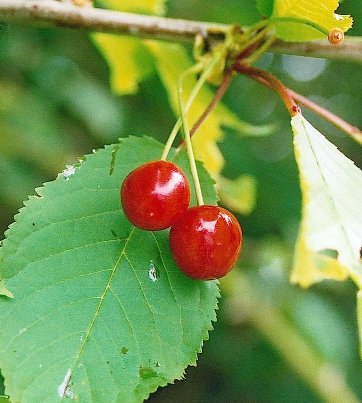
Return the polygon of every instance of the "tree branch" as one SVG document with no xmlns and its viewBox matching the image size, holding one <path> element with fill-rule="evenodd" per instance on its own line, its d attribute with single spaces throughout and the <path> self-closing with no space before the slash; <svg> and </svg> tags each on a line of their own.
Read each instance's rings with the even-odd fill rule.
<svg viewBox="0 0 362 403">
<path fill-rule="evenodd" d="M 195 34 L 202 33 L 218 40 L 222 40 L 229 27 L 228 25 L 167 18 L 163 17 L 142 15 L 88 7 L 79 7 L 52 0 L 0 0 L 0 21 L 7 22 L 16 22 L 28 24 L 59 26 L 63 27 L 83 29 L 93 31 L 122 34 L 143 38 L 185 41 L 194 40 Z"/>
<path fill-rule="evenodd" d="M 284 42 L 279 40 L 274 43 L 271 50 L 276 53 L 280 53 L 292 55 L 296 55 L 320 58 L 332 59 L 362 64 L 362 37 L 345 37 L 344 41 L 338 45 L 332 45 L 326 40 L 305 42 L 301 43 Z"/>
<path fill-rule="evenodd" d="M 81 29 L 93 31 L 124 34 L 142 38 L 178 41 L 187 41 L 194 40 L 195 34 L 202 33 L 212 41 L 218 41 L 222 40 L 230 26 L 223 24 L 141 15 L 86 7 L 78 7 L 52 0 L 0 0 L 0 21 L 7 23 L 16 22 L 26 24 L 47 25 Z M 290 43 L 278 41 L 269 49 L 273 52 L 297 55 L 343 60 L 362 64 L 362 38 L 347 38 L 341 45 L 333 46 L 327 40 L 302 43 Z"/>
</svg>

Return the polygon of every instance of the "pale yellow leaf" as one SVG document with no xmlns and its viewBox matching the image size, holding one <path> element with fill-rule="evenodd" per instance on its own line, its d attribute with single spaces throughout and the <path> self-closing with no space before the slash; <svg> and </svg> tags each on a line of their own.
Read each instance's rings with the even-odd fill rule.
<svg viewBox="0 0 362 403">
<path fill-rule="evenodd" d="M 152 60 L 144 45 L 142 40 L 134 38 L 123 36 L 101 33 L 96 33 L 92 35 L 92 39 L 104 57 L 108 64 L 110 71 L 110 82 L 113 92 L 120 94 L 131 94 L 137 92 L 138 88 L 138 83 L 150 74 L 154 68 Z M 102 5 L 107 8 L 120 11 L 147 14 L 163 14 L 165 10 L 165 0 L 102 0 Z"/>
<path fill-rule="evenodd" d="M 353 21 L 350 15 L 338 15 L 335 12 L 339 4 L 339 0 L 275 0 L 272 13 L 271 20 L 275 25 L 278 37 L 288 41 L 302 41 L 325 38 L 326 34 L 313 27 L 313 25 L 318 26 L 327 32 L 334 28 L 341 28 L 344 32 L 351 28 Z M 310 25 L 306 24 L 308 21 Z"/>
<path fill-rule="evenodd" d="M 165 0 L 102 0 L 102 4 L 107 8 L 120 11 L 137 13 L 148 14 L 163 14 L 165 11 Z"/>
<path fill-rule="evenodd" d="M 301 229 L 296 247 L 295 262 L 291 280 L 305 286 L 324 279 L 331 279 L 342 280 L 349 276 L 360 286 L 362 286 L 362 268 L 360 262 L 360 251 L 362 243 L 362 172 L 345 156 L 306 120 L 303 115 L 299 114 L 292 118 L 292 126 L 294 134 L 294 147 L 299 170 L 303 202 Z"/>
<path fill-rule="evenodd" d="M 331 279 L 339 281 L 345 281 L 348 277 L 348 270 L 335 259 L 313 251 L 307 244 L 304 231 L 302 229 L 298 238 L 295 249 L 293 270 L 291 276 L 291 283 L 297 283 L 303 287 L 308 287 L 313 284 L 322 280 Z"/>
<path fill-rule="evenodd" d="M 106 60 L 110 70 L 110 81 L 113 92 L 120 94 L 126 94 L 135 93 L 138 89 L 138 83 L 153 71 L 153 64 L 152 59 L 147 51 L 141 40 L 133 38 L 129 38 L 111 34 L 101 33 L 96 33 L 91 35 L 94 42 L 101 52 Z"/>
</svg>

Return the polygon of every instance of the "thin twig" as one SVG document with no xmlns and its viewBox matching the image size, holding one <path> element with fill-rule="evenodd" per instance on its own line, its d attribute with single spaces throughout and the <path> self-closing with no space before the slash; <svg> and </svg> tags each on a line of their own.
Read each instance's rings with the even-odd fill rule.
<svg viewBox="0 0 362 403">
<path fill-rule="evenodd" d="M 192 176 L 194 183 L 195 191 L 198 205 L 204 205 L 202 190 L 196 164 L 192 143 L 186 116 L 185 113 L 185 107 L 184 107 L 182 94 L 183 92 L 183 78 L 182 76 L 178 83 L 178 97 L 183 128 L 184 131 L 186 147 Z"/>
<path fill-rule="evenodd" d="M 177 120 L 167 140 L 163 151 L 161 156 L 161 160 L 166 160 L 168 156 L 169 152 L 182 125 L 182 120 L 181 115 Z M 184 112 L 187 113 L 191 106 L 195 98 L 200 90 L 206 79 L 209 72 L 207 68 L 197 82 L 185 106 Z M 195 65 L 188 70 L 184 73 L 184 76 L 193 73 L 201 71 L 201 66 Z"/>
<path fill-rule="evenodd" d="M 265 85 L 277 92 L 281 99 L 284 103 L 290 115 L 295 116 L 299 109 L 295 101 L 291 95 L 288 90 L 280 80 L 270 72 L 254 67 L 248 65 L 243 63 L 238 63 L 233 66 L 234 70 L 240 73 L 244 74 Z"/>
<path fill-rule="evenodd" d="M 308 108 L 313 112 L 346 133 L 348 135 L 355 141 L 360 144 L 362 144 L 362 134 L 361 130 L 357 127 L 352 125 L 330 111 L 324 108 L 305 97 L 298 93 L 286 87 L 283 87 L 295 101 L 303 105 Z M 272 88 L 270 82 L 261 76 L 256 74 L 247 74 L 252 78 L 267 87 Z"/>
<path fill-rule="evenodd" d="M 222 98 L 229 87 L 230 84 L 232 79 L 233 73 L 231 70 L 226 72 L 223 78 L 222 82 L 216 91 L 214 96 L 212 100 L 203 113 L 195 123 L 191 129 L 190 132 L 190 136 L 193 136 L 194 134 L 205 120 L 207 117 L 217 105 Z"/>
<path fill-rule="evenodd" d="M 93 31 L 124 34 L 136 37 L 177 41 L 193 41 L 196 35 L 200 33 L 207 37 L 209 41 L 222 41 L 225 37 L 225 33 L 230 29 L 230 25 L 142 15 L 121 12 L 87 7 L 78 7 L 52 0 L 0 0 L 0 21 L 7 23 L 17 22 L 24 24 L 46 25 L 82 29 Z M 337 46 L 331 45 L 327 40 L 298 43 L 294 43 L 279 41 L 273 44 L 269 51 L 273 52 L 341 60 L 362 64 L 362 37 L 345 38 L 344 42 Z"/>
<path fill-rule="evenodd" d="M 287 89 L 288 91 L 295 100 L 296 101 L 308 108 L 316 114 L 332 124 L 350 136 L 355 141 L 362 145 L 362 134 L 361 130 L 357 127 L 352 125 L 333 113 L 310 100 L 303 96 L 288 88 Z"/>
</svg>

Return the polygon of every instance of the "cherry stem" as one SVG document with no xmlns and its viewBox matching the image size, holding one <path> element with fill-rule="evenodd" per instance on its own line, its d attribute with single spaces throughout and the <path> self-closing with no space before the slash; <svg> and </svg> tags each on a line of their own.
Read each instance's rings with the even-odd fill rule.
<svg viewBox="0 0 362 403">
<path fill-rule="evenodd" d="M 206 119 L 208 115 L 212 112 L 224 95 L 229 87 L 233 76 L 233 71 L 229 69 L 224 76 L 222 82 L 216 91 L 214 97 L 205 110 L 196 122 L 195 122 L 190 131 L 190 137 L 192 137 Z M 184 145 L 185 141 L 183 141 L 179 146 L 175 152 L 179 152 Z"/>
<path fill-rule="evenodd" d="M 239 63 L 234 64 L 233 69 L 238 72 L 246 75 L 268 87 L 275 91 L 279 95 L 281 99 L 284 103 L 289 113 L 292 117 L 296 115 L 300 110 L 291 94 L 281 81 L 275 76 L 271 73 L 267 71 L 254 67 L 248 65 L 244 63 Z"/>
<path fill-rule="evenodd" d="M 223 77 L 222 81 L 217 90 L 212 100 L 203 113 L 199 118 L 194 124 L 190 131 L 190 136 L 192 137 L 206 119 L 207 117 L 214 109 L 221 100 L 224 95 L 229 87 L 233 76 L 233 69 L 226 71 Z M 247 44 L 242 50 L 240 54 L 241 57 L 246 52 L 258 42 L 264 38 L 267 32 L 263 23 L 260 27 L 264 28 L 253 38 Z M 254 61 L 263 54 L 271 46 L 275 39 L 274 37 L 269 37 L 261 47 L 255 52 L 251 56 Z M 177 153 L 183 147 L 184 142 L 182 142 L 177 149 Z"/>
<path fill-rule="evenodd" d="M 199 178 L 194 154 L 188 125 L 187 120 L 185 114 L 185 109 L 183 103 L 182 95 L 183 91 L 182 82 L 184 77 L 181 77 L 178 86 L 178 95 L 181 117 L 182 123 L 185 136 L 186 147 L 192 176 L 193 178 L 196 195 L 198 205 L 204 205 L 204 202 Z"/>
<path fill-rule="evenodd" d="M 308 108 L 316 114 L 332 124 L 350 136 L 353 140 L 362 145 L 362 134 L 361 130 L 357 127 L 352 125 L 333 113 L 317 104 L 307 98 L 296 92 L 288 88 L 286 89 L 296 101 Z"/>
<path fill-rule="evenodd" d="M 179 130 L 182 125 L 182 120 L 180 116 L 176 122 L 168 138 L 161 156 L 161 160 L 166 160 L 170 150 L 174 142 Z M 202 83 L 198 85 L 201 81 L 202 76 L 201 76 L 189 97 L 188 101 L 185 107 L 185 110 L 188 111 L 193 101 L 201 87 Z M 184 77 L 189 74 L 196 73 L 200 71 L 203 65 L 198 64 L 193 66 L 183 74 Z"/>
<path fill-rule="evenodd" d="M 221 100 L 224 95 L 229 87 L 232 79 L 234 70 L 232 69 L 226 71 L 223 77 L 223 79 L 216 92 L 212 100 L 203 113 L 199 118 L 194 124 L 190 131 L 190 136 L 192 137 L 209 115 Z M 263 29 L 250 41 L 247 44 L 242 50 L 238 58 L 239 61 L 248 51 L 252 47 L 256 45 L 256 43 L 263 39 L 267 33 L 263 24 Z M 248 58 L 248 63 L 251 59 L 254 61 L 262 55 L 266 51 L 267 51 L 275 40 L 275 37 L 270 37 L 266 39 L 264 44 Z M 177 152 L 179 152 L 185 142 L 182 142 L 177 149 Z"/>
<path fill-rule="evenodd" d="M 191 106 L 194 100 L 209 76 L 211 71 L 217 62 L 218 62 L 219 58 L 213 58 L 201 75 L 195 85 L 190 95 L 184 108 L 185 115 L 187 113 Z M 170 150 L 174 142 L 179 130 L 182 125 L 182 120 L 181 115 L 177 120 L 175 124 L 165 145 L 163 152 L 161 156 L 161 160 L 166 160 Z M 184 73 L 181 78 L 182 82 L 188 74 L 192 74 L 200 72 L 203 68 L 203 64 L 200 63 L 193 66 Z"/>
</svg>

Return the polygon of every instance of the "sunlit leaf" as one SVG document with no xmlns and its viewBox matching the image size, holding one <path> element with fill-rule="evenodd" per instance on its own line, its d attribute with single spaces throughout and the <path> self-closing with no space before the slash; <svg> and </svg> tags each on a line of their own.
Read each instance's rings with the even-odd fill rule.
<svg viewBox="0 0 362 403">
<path fill-rule="evenodd" d="M 294 147 L 299 170 L 303 200 L 302 223 L 296 250 L 292 281 L 307 286 L 324 279 L 331 279 L 342 280 L 349 276 L 360 286 L 362 286 L 362 268 L 360 262 L 360 252 L 362 244 L 362 172 L 345 156 L 306 120 L 303 115 L 299 114 L 292 118 L 292 126 L 294 134 Z"/>
<path fill-rule="evenodd" d="M 342 15 L 334 14 L 339 4 L 339 0 L 274 0 L 273 10 L 271 20 L 276 29 L 276 33 L 278 38 L 288 41 L 305 41 L 326 38 L 326 33 L 321 32 L 320 28 L 327 32 L 334 28 L 341 28 L 344 32 L 351 28 L 353 20 L 349 15 Z"/>
<path fill-rule="evenodd" d="M 182 377 L 186 366 L 194 364 L 214 320 L 218 293 L 217 283 L 191 280 L 182 274 L 172 259 L 168 242 L 168 231 L 153 232 L 134 229 L 120 209 L 119 189 L 122 179 L 139 164 L 160 157 L 163 146 L 151 138 L 129 138 L 114 146 L 109 146 L 87 157 L 85 161 L 37 190 L 38 195 L 29 199 L 8 231 L 0 251 L 0 275 L 15 298 L 0 297 L 0 368 L 6 380 L 6 392 L 14 402 L 37 402 L 56 401 L 63 397 L 83 402 L 140 402 L 160 386 Z M 204 170 L 199 166 L 206 203 L 215 204 L 214 184 Z M 190 177 L 187 158 L 182 152 L 174 159 Z"/>
<path fill-rule="evenodd" d="M 165 0 L 131 0 L 133 1 L 125 0 L 101 0 L 102 5 L 107 8 L 121 11 L 138 13 L 149 14 L 163 14 L 165 11 Z"/>
<path fill-rule="evenodd" d="M 251 213 L 255 207 L 257 190 L 256 192 L 256 182 L 255 178 L 249 175 L 243 175 L 233 180 L 220 176 L 218 178 L 218 186 L 219 184 L 218 192 L 222 204 L 234 211 L 246 215 Z"/>
<path fill-rule="evenodd" d="M 141 40 L 133 38 L 122 37 L 118 35 L 100 33 L 92 34 L 93 40 L 105 58 L 109 66 L 110 74 L 111 87 L 114 93 L 119 94 L 124 94 L 135 93 L 138 89 L 138 83 L 153 71 L 153 62 Z"/>
<path fill-rule="evenodd" d="M 122 37 L 118 35 L 99 33 L 94 33 L 92 38 L 109 65 L 111 86 L 113 91 L 118 94 L 128 94 L 135 93 L 138 88 L 138 83 L 150 74 L 153 70 L 153 65 L 152 60 L 149 56 L 146 49 L 143 45 L 142 40 L 128 37 Z M 107 8 L 121 11 L 148 14 L 163 14 L 165 10 L 164 0 L 136 0 L 132 1 L 122 0 L 102 0 L 102 5 Z"/>
</svg>

